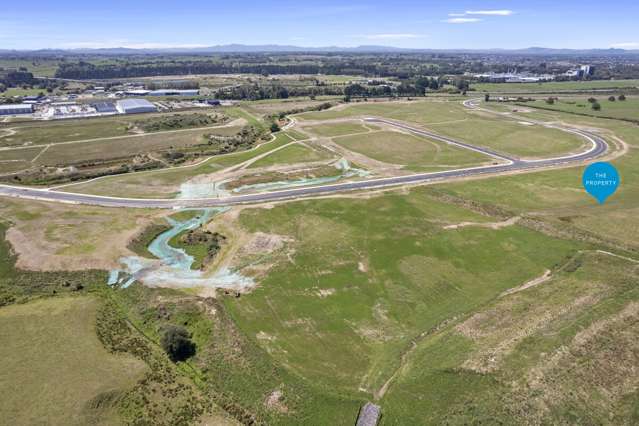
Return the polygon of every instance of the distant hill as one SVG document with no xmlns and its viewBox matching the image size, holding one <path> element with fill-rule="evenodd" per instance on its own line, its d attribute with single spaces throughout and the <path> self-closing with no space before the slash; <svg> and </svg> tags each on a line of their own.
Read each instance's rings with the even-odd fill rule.
<svg viewBox="0 0 639 426">
<path fill-rule="evenodd" d="M 302 46 L 270 44 L 262 45 L 228 44 L 194 48 L 165 48 L 139 49 L 122 47 L 114 48 L 45 49 L 33 50 L 22 50 L 0 49 L 0 54 L 26 54 L 48 56 L 82 54 L 113 55 L 163 54 L 196 54 L 219 53 L 342 53 L 445 53 L 527 55 L 583 55 L 592 56 L 631 55 L 639 54 L 639 50 L 613 49 L 575 49 L 532 47 L 523 49 L 503 49 L 499 48 L 489 49 L 414 49 L 376 45 L 364 45 L 353 47 L 330 46 L 318 47 L 306 47 Z"/>
</svg>

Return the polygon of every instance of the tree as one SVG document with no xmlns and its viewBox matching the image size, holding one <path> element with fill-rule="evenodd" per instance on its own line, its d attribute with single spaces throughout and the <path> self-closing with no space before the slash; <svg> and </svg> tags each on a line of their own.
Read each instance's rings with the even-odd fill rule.
<svg viewBox="0 0 639 426">
<path fill-rule="evenodd" d="M 170 325 L 164 328 L 160 341 L 161 347 L 163 348 L 173 362 L 183 361 L 194 355 L 196 351 L 196 346 L 191 340 L 191 335 L 186 329 L 180 326 Z"/>
<path fill-rule="evenodd" d="M 270 127 L 270 131 L 273 133 L 280 131 L 280 128 L 278 124 L 274 122 L 275 123 L 272 123 Z"/>
<path fill-rule="evenodd" d="M 456 85 L 457 89 L 463 92 L 467 90 L 469 88 L 469 84 L 467 80 L 461 79 L 460 79 L 456 81 Z"/>
<path fill-rule="evenodd" d="M 490 95 L 491 94 L 487 93 L 485 95 L 485 102 L 489 102 L 490 100 Z"/>
<path fill-rule="evenodd" d="M 625 95 L 623 94 L 622 94 L 618 96 L 618 100 L 621 101 L 625 101 L 626 99 Z"/>
<path fill-rule="evenodd" d="M 615 96 L 611 96 L 607 99 L 611 102 L 617 101 L 616 100 Z"/>
<path fill-rule="evenodd" d="M 593 110 L 597 111 L 601 110 L 601 106 L 598 102 L 594 101 L 596 102 L 593 102 L 591 107 L 592 107 Z"/>
</svg>

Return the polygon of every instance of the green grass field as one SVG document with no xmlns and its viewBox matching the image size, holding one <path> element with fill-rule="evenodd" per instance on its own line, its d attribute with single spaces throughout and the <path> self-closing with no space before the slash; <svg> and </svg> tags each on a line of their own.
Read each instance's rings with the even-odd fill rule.
<svg viewBox="0 0 639 426">
<path fill-rule="evenodd" d="M 285 235 L 294 238 L 295 262 L 282 264 L 266 277 L 257 290 L 236 302 L 230 301 L 227 305 L 241 328 L 250 336 L 265 335 L 262 345 L 281 362 L 305 377 L 343 391 L 358 394 L 360 387 L 370 394 L 379 389 L 397 366 L 399 355 L 413 338 L 448 318 L 472 310 L 491 299 L 504 289 L 518 285 L 560 262 L 577 248 L 579 244 L 553 239 L 517 226 L 496 230 L 474 227 L 444 230 L 442 225 L 467 221 L 485 222 L 486 218 L 461 208 L 438 202 L 419 188 L 407 196 L 387 195 L 365 200 L 328 200 L 300 202 L 282 205 L 269 210 L 244 210 L 240 222 L 249 230 Z M 307 351 L 308 347 L 328 348 L 332 350 Z"/>
<path fill-rule="evenodd" d="M 444 101 L 437 100 L 433 101 L 371 102 L 352 103 L 341 109 L 332 109 L 319 112 L 312 112 L 300 114 L 295 117 L 301 120 L 325 120 L 349 117 L 377 115 L 424 125 L 441 122 L 446 122 L 460 120 L 467 118 L 467 113 L 461 103 L 456 101 Z"/>
<path fill-rule="evenodd" d="M 113 355 L 102 346 L 95 333 L 96 312 L 99 301 L 86 296 L 48 299 L 0 308 L 0 334 L 2 341 L 0 356 L 2 367 L 0 371 L 0 409 L 4 423 L 16 425 L 30 425 L 39 423 L 54 424 L 85 425 L 99 417 L 101 424 L 121 424 L 117 411 L 110 408 L 107 401 L 127 391 L 144 374 L 145 364 L 129 355 Z"/>
<path fill-rule="evenodd" d="M 4 58 L 0 60 L 0 68 L 18 68 L 25 67 L 28 71 L 33 73 L 36 76 L 52 77 L 57 69 L 59 60 L 55 59 L 46 59 L 40 58 L 36 60 L 16 59 L 8 59 Z"/>
<path fill-rule="evenodd" d="M 522 124 L 526 121 L 519 122 L 489 117 L 484 117 L 480 119 L 472 119 L 452 125 L 442 124 L 428 126 L 436 132 L 464 141 L 491 148 L 501 152 L 525 158 L 543 158 L 555 155 L 578 151 L 586 143 L 583 139 L 573 134 L 536 125 Z"/>
<path fill-rule="evenodd" d="M 639 352 L 633 330 L 639 319 L 639 293 L 632 283 L 637 276 L 632 263 L 601 254 L 589 253 L 578 256 L 548 282 L 521 292 L 491 302 L 476 312 L 426 337 L 408 357 L 408 362 L 395 379 L 382 403 L 385 408 L 386 424 L 394 424 L 393 419 L 413 424 L 466 424 L 476 422 L 502 424 L 516 422 L 542 424 L 631 424 L 637 421 L 637 393 L 633 385 L 638 379 L 631 366 L 639 361 Z"/>
<path fill-rule="evenodd" d="M 562 97 L 552 105 L 548 104 L 545 100 L 537 100 L 533 102 L 526 102 L 525 107 L 537 107 L 545 109 L 574 113 L 590 115 L 597 117 L 602 117 L 626 119 L 639 121 L 639 97 L 635 96 L 627 96 L 626 101 L 609 101 L 607 96 L 600 96 L 594 95 L 601 107 L 599 111 L 593 110 L 586 97 Z"/>
<path fill-rule="evenodd" d="M 379 128 L 373 125 L 366 124 L 352 123 L 336 123 L 328 125 L 324 125 L 311 127 L 305 129 L 319 136 L 330 137 L 348 135 L 358 133 L 365 133 L 371 130 L 378 130 Z"/>
<path fill-rule="evenodd" d="M 457 101 L 413 101 L 408 102 L 363 103 L 350 105 L 342 110 L 335 109 L 319 112 L 300 114 L 297 118 L 318 120 L 369 115 L 376 115 L 409 122 L 424 126 L 436 132 L 468 142 L 485 146 L 506 153 L 518 156 L 535 158 L 576 151 L 584 144 L 579 137 L 558 130 L 526 125 L 510 120 L 485 115 L 479 116 L 465 108 Z"/>
<path fill-rule="evenodd" d="M 348 149 L 365 155 L 376 160 L 396 164 L 405 165 L 409 170 L 420 171 L 433 166 L 463 166 L 478 165 L 491 160 L 491 159 L 478 153 L 454 147 L 429 139 L 392 131 L 380 131 L 371 133 L 333 138 L 334 142 Z"/>
<path fill-rule="evenodd" d="M 165 150 L 173 148 L 185 148 L 205 143 L 204 134 L 214 134 L 224 136 L 231 136 L 237 134 L 242 127 L 231 126 L 212 129 L 194 129 L 164 133 L 154 133 L 137 136 L 127 136 L 120 138 L 77 143 L 52 145 L 45 153 L 38 158 L 37 163 L 43 165 L 72 164 L 95 160 L 108 160 L 118 158 L 125 158 L 158 150 Z"/>
<path fill-rule="evenodd" d="M 597 80 L 593 81 L 579 81 L 557 82 L 529 83 L 481 83 L 471 84 L 471 88 L 477 91 L 495 93 L 527 93 L 542 92 L 565 91 L 586 91 L 596 89 L 618 89 L 635 88 L 639 87 L 639 80 Z"/>
<path fill-rule="evenodd" d="M 293 144 L 277 151 L 257 161 L 249 166 L 249 168 L 267 167 L 277 165 L 284 165 L 328 160 L 332 157 L 329 153 L 298 144 Z"/>
</svg>

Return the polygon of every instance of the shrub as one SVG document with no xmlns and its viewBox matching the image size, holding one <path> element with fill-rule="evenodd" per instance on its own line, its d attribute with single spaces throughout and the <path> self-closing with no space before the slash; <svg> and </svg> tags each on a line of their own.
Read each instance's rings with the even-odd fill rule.
<svg viewBox="0 0 639 426">
<path fill-rule="evenodd" d="M 612 102 L 616 101 L 616 100 L 615 96 L 610 96 L 608 99 L 608 101 Z"/>
<path fill-rule="evenodd" d="M 597 111 L 601 110 L 601 106 L 598 102 L 594 101 L 596 102 L 592 103 L 592 106 L 591 106 L 593 110 Z"/>
<path fill-rule="evenodd" d="M 625 101 L 626 99 L 625 95 L 623 94 L 622 94 L 618 96 L 618 100 L 621 101 Z"/>
<path fill-rule="evenodd" d="M 186 360 L 195 354 L 196 348 L 194 343 L 190 340 L 191 338 L 190 333 L 184 328 L 179 326 L 169 325 L 163 330 L 160 342 L 161 346 L 169 356 L 172 361 L 177 362 Z"/>
<path fill-rule="evenodd" d="M 589 99 L 588 97 L 588 102 L 592 104 L 596 103 L 597 102 L 596 98 L 592 97 L 590 97 Z"/>
</svg>

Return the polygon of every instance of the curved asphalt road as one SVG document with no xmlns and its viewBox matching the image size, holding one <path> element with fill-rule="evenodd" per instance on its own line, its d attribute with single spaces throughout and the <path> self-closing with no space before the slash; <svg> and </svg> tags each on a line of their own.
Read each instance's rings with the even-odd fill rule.
<svg viewBox="0 0 639 426">
<path fill-rule="evenodd" d="M 400 185 L 435 182 L 464 177 L 528 170 L 545 167 L 561 166 L 595 159 L 608 151 L 608 145 L 601 137 L 586 131 L 536 123 L 579 135 L 591 143 L 591 147 L 585 151 L 573 155 L 539 160 L 522 160 L 481 147 L 475 146 L 391 120 L 376 118 L 366 118 L 367 121 L 387 124 L 415 134 L 485 154 L 494 158 L 500 162 L 492 165 L 402 176 L 306 187 L 243 195 L 237 195 L 221 198 L 179 199 L 143 199 L 110 197 L 5 185 L 0 185 L 0 196 L 14 197 L 56 202 L 95 205 L 108 207 L 161 208 L 167 209 L 217 207 L 241 204 L 249 204 L 288 199 L 292 199 L 352 190 L 375 189 Z M 463 104 L 470 108 L 476 108 L 472 101 L 467 101 Z"/>
</svg>

